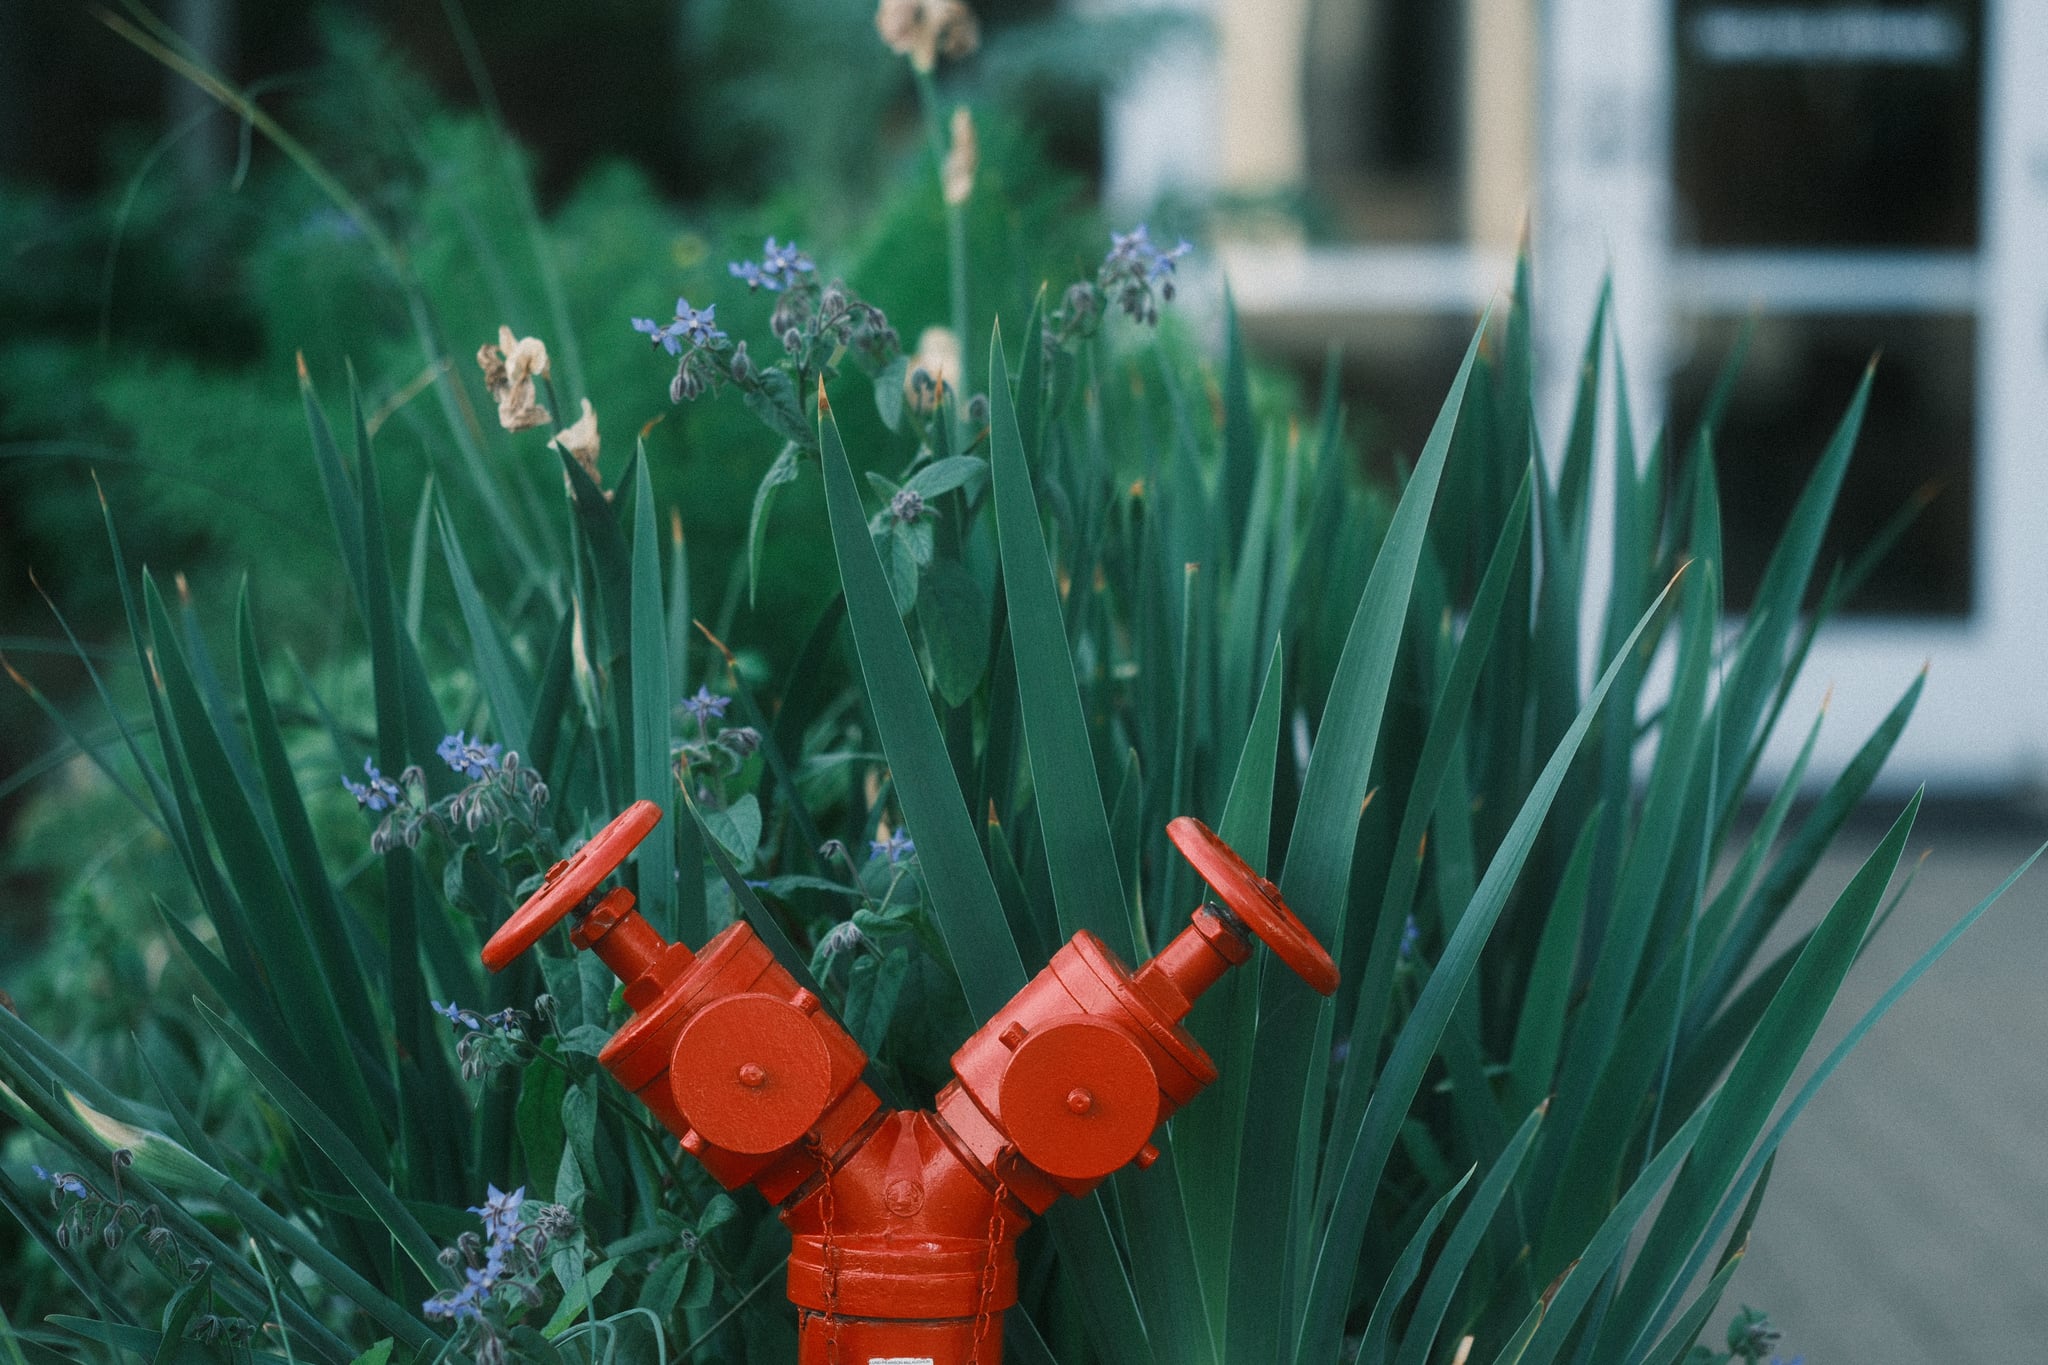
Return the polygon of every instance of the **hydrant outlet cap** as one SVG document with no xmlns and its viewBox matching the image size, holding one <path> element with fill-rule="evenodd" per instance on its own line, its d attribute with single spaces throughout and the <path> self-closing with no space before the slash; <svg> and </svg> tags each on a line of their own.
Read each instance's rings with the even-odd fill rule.
<svg viewBox="0 0 2048 1365">
<path fill-rule="evenodd" d="M 1001 1123 L 1024 1159 L 1059 1180 L 1091 1180 L 1104 1177 L 1135 1158 L 1159 1120 L 1159 1082 L 1141 1047 L 1119 1028 L 1098 1020 L 1077 1017 L 1034 1030 L 1025 1037 L 1002 1074 L 998 1094 Z"/>
<path fill-rule="evenodd" d="M 775 1152 L 803 1138 L 824 1113 L 832 1098 L 831 1056 L 814 1020 L 790 1001 L 766 994 L 749 993 L 717 999 L 693 1015 L 677 1039 L 668 1073 L 672 1097 L 694 1131 L 706 1141 L 727 1151 L 753 1156 Z"/>
<path fill-rule="evenodd" d="M 1329 953 L 1283 901 L 1276 886 L 1253 870 L 1230 846 L 1198 819 L 1181 815 L 1167 825 L 1172 841 L 1232 913 L 1273 951 L 1287 967 L 1323 996 L 1332 994 L 1339 983 L 1339 972 Z"/>
<path fill-rule="evenodd" d="M 551 869 L 544 883 L 493 935 L 482 950 L 482 961 L 492 972 L 501 970 L 534 944 L 562 918 L 584 902 L 662 819 L 662 807 L 650 800 L 638 800 L 610 822 L 569 859 Z"/>
</svg>

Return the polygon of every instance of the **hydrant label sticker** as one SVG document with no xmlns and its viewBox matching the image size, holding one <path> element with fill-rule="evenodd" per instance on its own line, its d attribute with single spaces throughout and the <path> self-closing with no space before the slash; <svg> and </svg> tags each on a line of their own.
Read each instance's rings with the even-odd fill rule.
<svg viewBox="0 0 2048 1365">
<path fill-rule="evenodd" d="M 870 1357 L 867 1365 L 935 1365 L 934 1357 Z"/>
</svg>

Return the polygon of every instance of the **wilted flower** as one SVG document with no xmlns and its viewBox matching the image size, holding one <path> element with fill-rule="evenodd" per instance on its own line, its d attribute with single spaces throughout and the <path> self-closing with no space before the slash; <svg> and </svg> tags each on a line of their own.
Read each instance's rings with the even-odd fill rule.
<svg viewBox="0 0 2048 1365">
<path fill-rule="evenodd" d="M 588 398 L 581 401 L 582 412 L 578 420 L 555 435 L 549 442 L 551 446 L 571 455 L 585 471 L 593 482 L 600 484 L 598 461 L 600 449 L 600 437 L 595 410 Z"/>
<path fill-rule="evenodd" d="M 972 53 L 979 44 L 979 27 L 974 15 L 961 0 L 881 0 L 876 13 L 876 28 L 884 43 L 894 52 L 908 57 L 919 72 L 931 72 L 940 53 L 955 61 Z"/>
<path fill-rule="evenodd" d="M 367 779 L 365 783 L 357 783 L 345 777 L 341 779 L 344 786 L 358 802 L 359 806 L 374 812 L 384 812 L 394 808 L 404 799 L 399 785 L 385 777 L 374 765 L 371 759 L 366 757 L 363 766 Z"/>
<path fill-rule="evenodd" d="M 549 376 L 549 359 L 545 345 L 537 337 L 516 338 L 509 327 L 500 325 L 498 343 L 481 346 L 477 356 L 487 387 L 497 403 L 500 423 L 505 430 L 514 432 L 548 423 L 551 415 L 536 402 L 534 379 Z"/>
<path fill-rule="evenodd" d="M 935 409 L 946 393 L 956 383 L 963 364 L 960 340 L 948 327 L 926 327 L 920 334 L 916 353 L 911 360 L 905 375 L 905 395 L 913 410 L 926 413 Z"/>
<path fill-rule="evenodd" d="M 971 196 L 979 161 L 978 141 L 974 122 L 967 106 L 959 104 L 953 112 L 950 125 L 951 144 L 943 163 L 941 176 L 943 199 L 949 205 L 964 205 Z"/>
<path fill-rule="evenodd" d="M 834 925 L 819 942 L 818 952 L 821 956 L 829 958 L 853 952 L 865 941 L 865 936 L 856 924 L 849 920 Z"/>
</svg>

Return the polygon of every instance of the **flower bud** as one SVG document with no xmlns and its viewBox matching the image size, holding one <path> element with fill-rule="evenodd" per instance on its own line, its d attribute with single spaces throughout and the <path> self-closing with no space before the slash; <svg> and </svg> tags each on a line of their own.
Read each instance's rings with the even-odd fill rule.
<svg viewBox="0 0 2048 1365">
<path fill-rule="evenodd" d="M 737 344 L 730 362 L 731 375 L 734 381 L 744 384 L 752 377 L 752 367 L 745 340 Z"/>
</svg>

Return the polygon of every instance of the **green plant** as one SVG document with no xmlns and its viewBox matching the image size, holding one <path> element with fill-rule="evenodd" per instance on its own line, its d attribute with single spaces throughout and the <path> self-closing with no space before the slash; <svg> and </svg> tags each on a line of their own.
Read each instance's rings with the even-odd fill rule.
<svg viewBox="0 0 2048 1365">
<path fill-rule="evenodd" d="M 1767 935 L 1878 772 L 1920 684 L 1795 825 L 1803 756 L 1752 829 L 1738 807 L 1813 632 L 1884 546 L 1829 572 L 1810 612 L 1822 527 L 1849 462 L 1868 384 L 1854 396 L 1740 629 L 1722 620 L 1711 426 L 1641 462 L 1601 302 L 1568 435 L 1552 463 L 1531 428 L 1527 266 L 1503 315 L 1482 321 L 1398 496 L 1357 479 L 1332 385 L 1307 433 L 1257 408 L 1234 318 L 1217 367 L 1171 329 L 1134 346 L 1122 320 L 1093 328 L 1135 248 L 1121 240 L 1101 276 L 989 339 L 985 389 L 853 371 L 821 326 L 786 349 L 757 329 L 744 370 L 696 310 L 678 324 L 782 446 L 765 491 L 818 470 L 825 501 L 753 521 L 766 564 L 803 516 L 834 562 L 777 676 L 748 675 L 720 635 L 692 628 L 696 597 L 643 442 L 610 497 L 575 456 L 464 467 L 526 544 L 497 572 L 441 488 L 420 501 L 405 554 L 363 400 L 353 389 L 340 435 L 302 372 L 314 464 L 369 657 L 367 688 L 344 704 L 265 653 L 246 590 L 235 616 L 233 685 L 147 572 L 138 592 L 105 518 L 149 713 L 78 741 L 184 867 L 188 886 L 155 898 L 161 929 L 203 985 L 113 1084 L 0 1011 L 0 1097 L 52 1175 L 53 1221 L 15 1172 L 0 1173 L 0 1198 L 71 1287 L 40 1287 L 34 1308 L 94 1307 L 0 1330 L 35 1353 L 178 1352 L 200 1323 L 320 1360 L 618 1356 L 779 1360 L 795 1348 L 774 1284 L 786 1239 L 764 1208 L 727 1199 L 594 1065 L 622 1010 L 601 967 L 559 946 L 487 980 L 476 949 L 559 853 L 635 797 L 668 811 L 630 876 L 656 926 L 691 943 L 740 915 L 847 1018 L 895 1100 L 930 1094 L 965 1021 L 986 1018 L 1067 935 L 1084 928 L 1136 961 L 1187 911 L 1195 886 L 1162 837 L 1169 816 L 1200 814 L 1278 884 L 1345 969 L 1340 994 L 1321 1003 L 1282 971 L 1242 972 L 1204 999 L 1192 1023 L 1226 1078 L 1166 1130 L 1160 1161 L 1056 1212 L 1030 1240 L 1007 1348 L 1018 1361 L 1444 1361 L 1471 1336 L 1474 1361 L 1675 1362 L 1691 1350 L 1740 1257 L 1776 1147 L 1818 1084 L 2001 886 L 1884 996 L 1773 1121 L 1795 1066 L 1878 916 L 1919 804 L 1916 797 L 1814 931 L 1762 962 Z M 1593 686 L 1578 678 L 1597 415 L 1612 392 L 1617 511 Z M 445 572 L 465 657 L 434 671 L 410 582 Z M 1006 271 L 948 234 L 946 317 L 980 280 L 1000 306 Z M 502 1256 L 486 1295 L 462 1298 L 477 1210 Z M 619 318 L 586 342 L 592 353 L 632 341 Z M 1668 688 L 1648 681 L 1660 648 L 1674 657 Z M 451 374 L 448 402 L 483 404 Z"/>
</svg>

